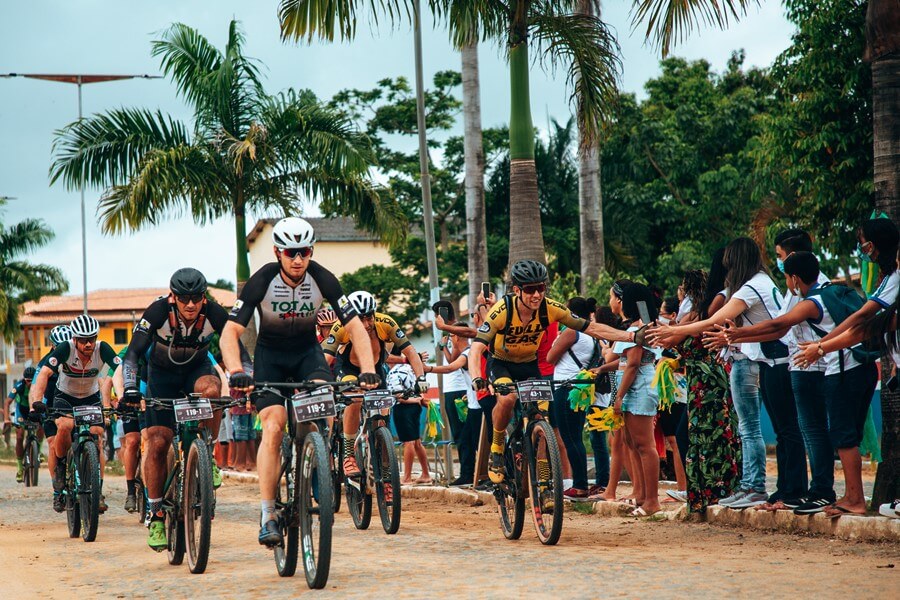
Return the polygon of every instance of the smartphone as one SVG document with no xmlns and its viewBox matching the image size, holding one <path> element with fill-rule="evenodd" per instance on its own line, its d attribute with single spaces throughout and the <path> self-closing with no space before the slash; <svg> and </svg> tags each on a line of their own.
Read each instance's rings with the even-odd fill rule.
<svg viewBox="0 0 900 600">
<path fill-rule="evenodd" d="M 444 321 L 445 323 L 449 323 L 449 308 L 446 306 L 442 306 L 438 307 L 438 313 Z"/>
<path fill-rule="evenodd" d="M 647 304 L 645 301 L 638 301 L 636 303 L 641 321 L 646 325 L 650 324 L 651 321 Z"/>
<path fill-rule="evenodd" d="M 482 293 L 486 301 L 489 297 L 491 292 L 491 287 L 489 283 L 490 282 L 482 282 L 481 285 Z"/>
</svg>

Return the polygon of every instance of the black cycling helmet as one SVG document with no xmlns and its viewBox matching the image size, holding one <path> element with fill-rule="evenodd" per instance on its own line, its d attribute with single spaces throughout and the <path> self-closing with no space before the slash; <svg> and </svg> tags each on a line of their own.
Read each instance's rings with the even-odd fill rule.
<svg viewBox="0 0 900 600">
<path fill-rule="evenodd" d="M 186 267 L 178 270 L 173 274 L 170 280 L 170 288 L 175 295 L 180 295 L 203 294 L 207 291 L 207 281 L 204 275 L 197 269 Z"/>
<path fill-rule="evenodd" d="M 513 283 L 518 286 L 546 282 L 548 279 L 548 273 L 546 267 L 539 262 L 532 260 L 523 260 L 517 262 L 512 266 L 510 275 Z"/>
<path fill-rule="evenodd" d="M 24 379 L 29 382 L 34 378 L 36 371 L 34 367 L 28 367 L 24 369 L 23 376 Z"/>
</svg>

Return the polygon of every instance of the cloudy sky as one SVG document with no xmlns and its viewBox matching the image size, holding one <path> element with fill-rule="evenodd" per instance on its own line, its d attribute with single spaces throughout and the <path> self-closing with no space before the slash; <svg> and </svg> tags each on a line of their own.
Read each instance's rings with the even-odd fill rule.
<svg viewBox="0 0 900 600">
<path fill-rule="evenodd" d="M 382 78 L 404 75 L 413 81 L 412 34 L 407 27 L 375 34 L 361 26 L 359 38 L 351 44 L 294 45 L 280 43 L 276 0 L 246 1 L 214 0 L 34 0 L 30 2 L 5 2 L 0 14 L 0 73 L 71 73 L 158 74 L 158 61 L 150 56 L 150 39 L 173 22 L 182 22 L 196 28 L 220 48 L 224 43 L 230 18 L 241 20 L 247 39 L 245 53 L 266 64 L 266 87 L 271 93 L 290 87 L 308 87 L 324 99 L 349 86 L 367 90 Z M 12 197 L 0 219 L 7 224 L 26 218 L 42 218 L 57 234 L 53 242 L 30 257 L 30 261 L 56 265 L 68 275 L 71 293 L 82 293 L 80 195 L 57 185 L 50 188 L 47 176 L 53 132 L 77 117 L 76 86 L 18 78 L 0 78 L 0 196 Z M 95 213 L 99 190 L 86 191 L 88 266 L 88 289 L 165 286 L 172 271 L 188 264 L 202 269 L 210 280 L 221 278 L 234 281 L 234 232 L 232 220 L 224 219 L 200 230 L 187 218 L 174 218 L 155 228 L 114 238 L 100 234 Z M 702 30 L 673 53 L 690 59 L 705 58 L 721 71 L 733 49 L 745 48 L 750 65 L 766 66 L 789 44 L 792 27 L 785 21 L 779 2 L 766 2 L 726 31 Z M 122 106 L 157 108 L 189 123 L 190 113 L 167 79 L 102 83 L 83 86 L 84 115 Z M 658 74 L 658 55 L 643 43 L 642 33 L 631 30 L 627 1 L 606 2 L 604 17 L 616 30 L 623 52 L 623 89 L 641 95 L 644 82 Z M 507 68 L 497 49 L 486 45 L 480 49 L 483 126 L 503 125 L 508 119 L 509 96 Z M 554 77 L 535 68 L 532 73 L 532 107 L 536 127 L 545 127 L 549 117 L 565 121 L 571 112 L 562 72 Z M 459 69 L 459 57 L 448 45 L 445 33 L 427 23 L 423 33 L 426 82 L 438 70 Z"/>
</svg>

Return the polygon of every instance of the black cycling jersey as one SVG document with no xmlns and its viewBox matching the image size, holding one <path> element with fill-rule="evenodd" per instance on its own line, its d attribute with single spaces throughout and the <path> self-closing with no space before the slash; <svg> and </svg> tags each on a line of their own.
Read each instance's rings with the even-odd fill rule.
<svg viewBox="0 0 900 600">
<path fill-rule="evenodd" d="M 253 311 L 258 311 L 260 318 L 257 344 L 265 346 L 278 348 L 285 347 L 292 348 L 317 345 L 316 312 L 326 299 L 344 324 L 358 314 L 344 294 L 336 277 L 317 262 L 311 260 L 302 282 L 295 287 L 289 286 L 282 277 L 280 264 L 276 262 L 266 264 L 250 277 L 230 313 L 229 319 L 246 327 L 253 315 Z"/>
<path fill-rule="evenodd" d="M 139 376 L 139 362 L 142 358 L 158 369 L 188 371 L 207 360 L 207 353 L 213 335 L 220 334 L 228 318 L 228 314 L 222 306 L 214 302 L 207 301 L 201 309 L 194 323 L 188 328 L 178 313 L 174 298 L 170 295 L 158 298 L 145 311 L 141 319 L 136 325 L 124 359 L 123 374 L 125 388 L 137 389 Z M 245 348 L 240 344 L 242 362 L 249 364 L 250 360 Z"/>
</svg>

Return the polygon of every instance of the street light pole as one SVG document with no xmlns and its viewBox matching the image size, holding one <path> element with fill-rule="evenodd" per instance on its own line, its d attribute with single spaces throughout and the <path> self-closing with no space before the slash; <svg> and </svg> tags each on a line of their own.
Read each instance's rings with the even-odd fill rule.
<svg viewBox="0 0 900 600">
<path fill-rule="evenodd" d="M 77 86 L 78 116 L 79 121 L 83 119 L 82 88 L 84 84 L 123 80 L 128 79 L 160 79 L 161 76 L 142 74 L 114 75 L 84 74 L 42 74 L 20 73 L 1 74 L 0 77 L 7 78 L 20 77 L 75 84 Z M 81 207 L 82 248 L 83 270 L 83 310 L 86 315 L 88 311 L 87 264 L 86 226 L 86 213 L 84 187 L 84 176 L 82 171 L 79 183 Z"/>
</svg>

